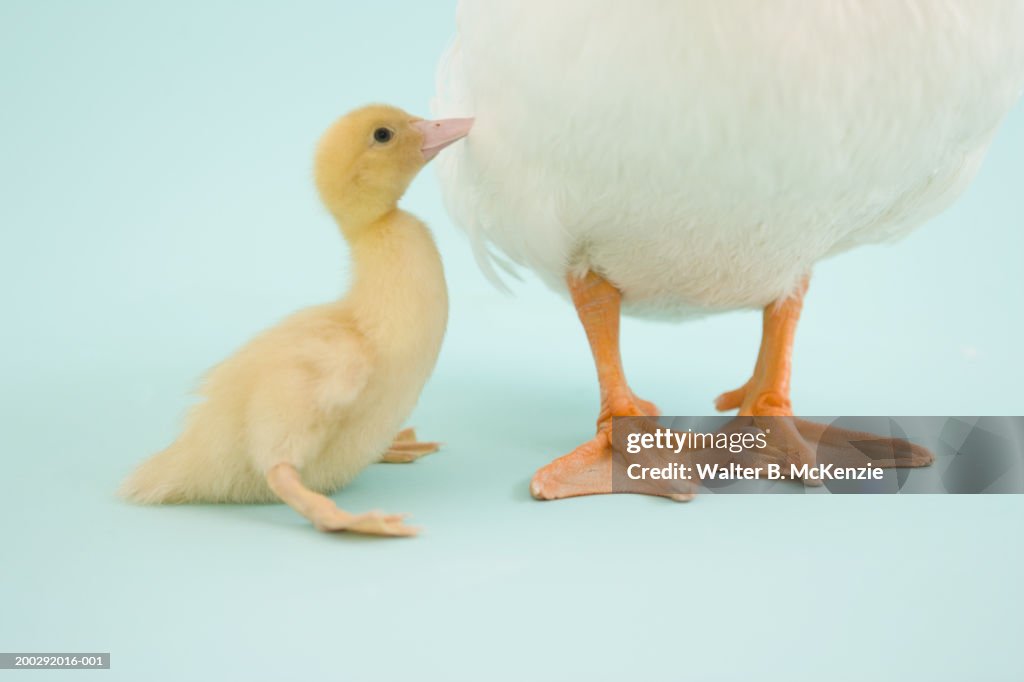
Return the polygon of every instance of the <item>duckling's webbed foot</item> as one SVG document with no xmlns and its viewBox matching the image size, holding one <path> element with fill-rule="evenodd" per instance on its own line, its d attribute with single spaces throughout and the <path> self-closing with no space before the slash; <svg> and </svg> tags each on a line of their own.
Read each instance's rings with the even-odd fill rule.
<svg viewBox="0 0 1024 682">
<path fill-rule="evenodd" d="M 387 536 L 412 536 L 418 534 L 419 529 L 405 525 L 404 521 L 408 515 L 404 514 L 387 514 L 377 511 L 373 511 L 360 514 L 351 514 L 336 508 L 313 523 L 319 530 L 327 532 L 340 531 L 345 531 L 365 534 Z"/>
<path fill-rule="evenodd" d="M 437 442 L 425 442 L 417 441 L 415 430 L 410 427 L 399 432 L 391 445 L 381 458 L 381 462 L 388 463 L 410 463 L 424 456 L 438 451 L 442 443 Z"/>
<path fill-rule="evenodd" d="M 279 498 L 312 522 L 317 529 L 326 532 L 345 531 L 365 534 L 387 536 L 409 536 L 416 535 L 420 529 L 405 525 L 406 514 L 386 514 L 375 511 L 359 514 L 353 514 L 340 509 L 330 498 L 308 489 L 303 483 L 298 471 L 292 464 L 282 462 L 272 467 L 266 474 L 268 485 Z"/>
</svg>

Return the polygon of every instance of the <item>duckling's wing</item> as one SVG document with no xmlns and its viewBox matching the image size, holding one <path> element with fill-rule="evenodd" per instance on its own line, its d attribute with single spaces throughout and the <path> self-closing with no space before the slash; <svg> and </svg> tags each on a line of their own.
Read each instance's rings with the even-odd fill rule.
<svg viewBox="0 0 1024 682">
<path fill-rule="evenodd" d="M 315 369 L 315 396 L 318 406 L 330 413 L 345 409 L 357 401 L 367 385 L 373 368 L 373 357 L 366 339 L 356 330 L 346 330 L 345 332 L 322 343 L 312 344 L 309 349 L 311 364 Z"/>
</svg>

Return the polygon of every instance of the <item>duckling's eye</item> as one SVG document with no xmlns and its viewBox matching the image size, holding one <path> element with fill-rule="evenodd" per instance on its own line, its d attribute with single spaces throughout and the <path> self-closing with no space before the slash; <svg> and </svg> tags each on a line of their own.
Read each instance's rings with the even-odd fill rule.
<svg viewBox="0 0 1024 682">
<path fill-rule="evenodd" d="M 384 127 L 379 127 L 373 131 L 373 138 L 375 142 L 383 144 L 388 142 L 394 137 L 394 133 L 391 129 Z"/>
</svg>

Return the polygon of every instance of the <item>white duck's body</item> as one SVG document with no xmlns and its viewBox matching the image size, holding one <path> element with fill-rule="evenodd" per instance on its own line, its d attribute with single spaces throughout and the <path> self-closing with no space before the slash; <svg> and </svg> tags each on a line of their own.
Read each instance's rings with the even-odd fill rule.
<svg viewBox="0 0 1024 682">
<path fill-rule="evenodd" d="M 457 37 L 440 68 L 436 113 L 477 117 L 472 138 L 438 163 L 446 203 L 455 220 L 467 229 L 489 268 L 488 243 L 537 273 L 552 287 L 564 291 L 567 271 L 596 271 L 621 290 L 627 311 L 678 316 L 765 305 L 786 296 L 819 260 L 858 245 L 901 237 L 948 205 L 973 178 L 996 129 L 1024 88 L 1024 2 L 981 0 L 833 0 L 829 2 L 691 1 L 625 3 L 614 0 L 461 0 Z"/>
</svg>

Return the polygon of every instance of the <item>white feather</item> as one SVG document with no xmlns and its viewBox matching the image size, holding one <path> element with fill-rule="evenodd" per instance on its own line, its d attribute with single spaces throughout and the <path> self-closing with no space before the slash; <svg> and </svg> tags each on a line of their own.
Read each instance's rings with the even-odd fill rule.
<svg viewBox="0 0 1024 682">
<path fill-rule="evenodd" d="M 1024 87 L 1024 3 L 1019 0 L 831 0 L 827 2 L 772 1 L 461 0 L 455 38 L 439 69 L 435 114 L 477 117 L 468 142 L 439 157 L 437 166 L 449 211 L 470 234 L 480 261 L 490 269 L 490 244 L 561 291 L 568 270 L 591 268 L 607 277 L 623 291 L 627 312 L 681 315 L 763 305 L 787 294 L 816 261 L 860 244 L 899 238 L 947 206 L 973 179 L 995 130 Z"/>
</svg>

